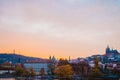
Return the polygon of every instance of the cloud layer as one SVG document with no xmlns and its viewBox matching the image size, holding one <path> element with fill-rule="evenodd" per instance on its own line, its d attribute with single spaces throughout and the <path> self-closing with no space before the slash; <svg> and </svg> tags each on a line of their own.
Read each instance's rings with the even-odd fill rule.
<svg viewBox="0 0 120 80">
<path fill-rule="evenodd" d="M 104 53 L 104 49 L 106 46 L 108 44 L 119 49 L 120 39 L 118 36 L 120 36 L 120 22 L 119 24 L 120 18 L 120 0 L 89 0 L 33 0 L 16 0 L 1 0 L 0 3 L 0 29 L 1 43 L 0 41 L 1 47 L 1 52 L 8 51 L 9 51 L 13 48 L 17 48 L 19 52 L 22 48 L 24 54 L 28 55 L 30 52 L 33 57 L 34 52 L 37 55 L 46 57 L 50 55 L 66 56 L 66 57 L 70 55 L 74 57 L 73 58 L 81 56 L 84 57 L 96 53 Z M 45 53 L 44 55 L 41 53 Z M 75 53 L 74 55 L 72 54 Z"/>
</svg>

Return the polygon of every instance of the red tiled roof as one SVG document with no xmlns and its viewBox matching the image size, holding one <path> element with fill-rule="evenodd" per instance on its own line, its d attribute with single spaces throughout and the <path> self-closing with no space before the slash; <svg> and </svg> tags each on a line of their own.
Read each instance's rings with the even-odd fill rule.
<svg viewBox="0 0 120 80">
<path fill-rule="evenodd" d="M 5 62 L 1 65 L 13 65 L 9 62 Z"/>
</svg>

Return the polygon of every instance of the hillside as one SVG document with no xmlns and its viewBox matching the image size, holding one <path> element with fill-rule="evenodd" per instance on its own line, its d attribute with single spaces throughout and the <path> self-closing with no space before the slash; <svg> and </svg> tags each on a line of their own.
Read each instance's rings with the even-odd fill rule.
<svg viewBox="0 0 120 80">
<path fill-rule="evenodd" d="M 4 53 L 0 53 L 0 64 L 2 64 L 4 62 L 8 61 L 13 63 L 14 64 L 19 63 L 17 62 L 21 62 L 22 63 L 27 61 L 28 60 L 41 60 L 42 58 L 29 57 L 21 55 L 15 54 L 10 54 L 6 53 L 8 54 Z"/>
</svg>

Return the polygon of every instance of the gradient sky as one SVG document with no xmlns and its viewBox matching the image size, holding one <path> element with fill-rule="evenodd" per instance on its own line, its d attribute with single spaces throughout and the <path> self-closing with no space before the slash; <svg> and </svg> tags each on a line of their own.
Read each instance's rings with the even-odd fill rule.
<svg viewBox="0 0 120 80">
<path fill-rule="evenodd" d="M 0 52 L 3 53 L 3 52 L 8 53 L 12 53 L 13 49 L 15 49 L 16 53 L 28 56 L 47 58 L 51 55 L 51 56 L 62 57 L 66 57 L 70 56 L 73 58 L 82 57 L 86 57 L 95 54 L 104 54 L 105 49 L 108 44 L 112 47 L 119 50 L 120 48 L 120 0 L 0 0 Z"/>
</svg>

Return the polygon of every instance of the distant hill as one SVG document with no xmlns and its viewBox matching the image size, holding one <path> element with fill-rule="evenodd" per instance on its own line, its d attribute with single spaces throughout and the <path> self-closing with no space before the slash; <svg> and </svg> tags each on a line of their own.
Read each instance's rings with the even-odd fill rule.
<svg viewBox="0 0 120 80">
<path fill-rule="evenodd" d="M 29 60 L 42 60 L 42 58 L 29 57 L 21 55 L 15 54 L 10 54 L 6 53 L 8 54 L 4 53 L 0 53 L 0 64 L 1 64 L 7 61 L 12 62 L 14 64 L 18 63 L 19 62 L 23 63 Z"/>
</svg>

